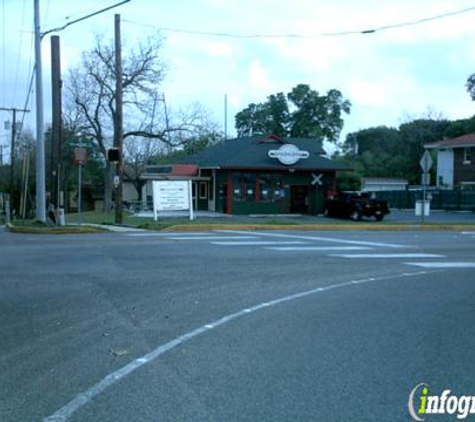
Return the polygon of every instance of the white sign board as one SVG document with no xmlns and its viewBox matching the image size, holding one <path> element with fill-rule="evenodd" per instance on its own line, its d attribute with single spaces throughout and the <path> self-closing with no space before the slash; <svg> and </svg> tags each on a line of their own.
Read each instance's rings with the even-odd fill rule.
<svg viewBox="0 0 475 422">
<path fill-rule="evenodd" d="M 428 150 L 425 150 L 425 151 L 420 161 L 420 165 L 423 171 L 424 172 L 428 172 L 430 171 L 433 164 L 433 161 L 431 156 Z"/>
<path fill-rule="evenodd" d="M 193 219 L 192 195 L 191 182 L 190 180 L 186 181 L 153 181 L 153 207 L 155 220 L 157 220 L 159 211 L 183 211 L 190 210 L 190 219 Z"/>
<path fill-rule="evenodd" d="M 309 158 L 309 152 L 301 150 L 296 146 L 292 144 L 283 144 L 279 149 L 275 150 L 269 150 L 267 155 L 271 158 L 275 158 L 283 164 L 288 165 L 296 164 L 300 159 L 305 159 Z"/>
</svg>

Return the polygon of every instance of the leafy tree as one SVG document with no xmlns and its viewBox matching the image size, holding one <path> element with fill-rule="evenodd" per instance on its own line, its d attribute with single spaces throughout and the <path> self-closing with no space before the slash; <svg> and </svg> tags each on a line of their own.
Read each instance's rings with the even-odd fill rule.
<svg viewBox="0 0 475 422">
<path fill-rule="evenodd" d="M 311 90 L 309 85 L 299 84 L 286 96 L 295 108 L 290 117 L 290 136 L 297 137 L 314 137 L 320 139 L 324 139 L 331 142 L 336 142 L 343 127 L 342 113 L 350 113 L 351 105 L 349 101 L 344 99 L 340 91 L 333 89 L 328 91 L 326 96 L 321 96 L 316 90 Z"/>
<path fill-rule="evenodd" d="M 382 177 L 405 178 L 412 184 L 420 183 L 420 169 L 419 162 L 424 151 L 425 144 L 444 139 L 444 134 L 449 126 L 448 120 L 417 119 L 403 124 L 397 129 L 383 126 L 371 128 L 348 134 L 343 146 L 343 152 L 361 177 Z"/>
<path fill-rule="evenodd" d="M 340 91 L 333 89 L 328 91 L 326 95 L 321 95 L 316 91 L 311 89 L 309 85 L 300 84 L 295 87 L 285 96 L 282 92 L 269 96 L 266 102 L 259 104 L 250 104 L 236 115 L 235 120 L 238 136 L 247 136 L 270 133 L 281 136 L 304 137 L 309 137 L 336 142 L 343 127 L 342 113 L 350 113 L 351 103 L 344 99 Z"/>
<path fill-rule="evenodd" d="M 475 131 L 475 116 L 467 119 L 460 119 L 455 121 L 449 122 L 448 126 L 444 133 L 444 138 L 449 139 L 465 135 L 465 134 L 474 133 Z"/>
<path fill-rule="evenodd" d="M 471 74 L 467 79 L 465 87 L 470 96 L 473 101 L 475 101 L 475 73 L 473 74 Z"/>
<path fill-rule="evenodd" d="M 402 169 L 408 180 L 412 183 L 420 183 L 420 175 L 421 171 L 419 162 L 425 150 L 424 145 L 444 139 L 444 134 L 450 123 L 446 120 L 419 119 L 400 125 L 399 130 L 403 146 L 400 155 L 406 157 Z"/>
</svg>

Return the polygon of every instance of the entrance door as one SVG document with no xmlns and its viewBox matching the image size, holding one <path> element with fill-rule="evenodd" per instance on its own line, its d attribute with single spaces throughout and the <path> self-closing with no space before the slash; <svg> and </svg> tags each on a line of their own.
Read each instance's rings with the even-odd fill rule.
<svg viewBox="0 0 475 422">
<path fill-rule="evenodd" d="M 219 197 L 221 205 L 221 209 L 220 211 L 225 214 L 228 212 L 227 206 L 228 200 L 227 196 L 228 194 L 228 185 L 229 184 L 225 183 L 221 185 L 220 184 L 219 193 Z"/>
<path fill-rule="evenodd" d="M 290 213 L 298 213 L 303 214 L 308 213 L 308 192 L 309 188 L 305 185 L 295 185 L 291 186 L 290 193 Z"/>
</svg>

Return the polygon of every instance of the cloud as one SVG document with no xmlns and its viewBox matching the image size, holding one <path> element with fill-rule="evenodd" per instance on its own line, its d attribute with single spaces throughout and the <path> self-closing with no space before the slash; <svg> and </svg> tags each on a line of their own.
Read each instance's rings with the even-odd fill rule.
<svg viewBox="0 0 475 422">
<path fill-rule="evenodd" d="M 203 44 L 202 50 L 207 54 L 212 57 L 225 58 L 230 58 L 236 55 L 233 48 L 229 43 L 219 42 L 209 42 Z"/>
<path fill-rule="evenodd" d="M 252 87 L 261 91 L 266 92 L 270 94 L 272 92 L 268 92 L 271 90 L 272 84 L 269 77 L 267 69 L 262 65 L 259 59 L 253 59 L 250 64 L 248 73 L 249 75 L 249 81 Z"/>
</svg>

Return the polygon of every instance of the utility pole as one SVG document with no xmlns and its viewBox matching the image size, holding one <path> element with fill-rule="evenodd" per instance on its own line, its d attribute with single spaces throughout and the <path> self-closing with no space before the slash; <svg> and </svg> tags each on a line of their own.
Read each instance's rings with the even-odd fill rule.
<svg viewBox="0 0 475 422">
<path fill-rule="evenodd" d="M 62 139 L 62 86 L 60 60 L 60 36 L 52 36 L 51 39 L 52 89 L 52 134 L 51 157 L 51 168 L 50 189 L 51 197 L 50 201 L 58 211 L 61 206 L 60 201 L 61 196 L 60 191 L 61 161 Z"/>
<path fill-rule="evenodd" d="M 17 126 L 16 118 L 19 111 L 25 113 L 30 112 L 30 110 L 13 108 L 0 107 L 0 111 L 7 111 L 12 112 L 11 140 L 10 167 L 10 202 L 13 208 L 14 177 L 15 161 L 15 150 Z"/>
<path fill-rule="evenodd" d="M 36 220 L 42 222 L 46 223 L 46 204 L 45 171 L 45 156 L 44 133 L 44 121 L 43 98 L 42 71 L 41 44 L 40 9 L 39 0 L 34 0 L 35 57 L 35 72 L 36 94 Z"/>
<path fill-rule="evenodd" d="M 114 127 L 114 147 L 119 149 L 119 160 L 116 165 L 116 174 L 114 178 L 115 194 L 115 224 L 123 224 L 122 200 L 123 198 L 123 180 L 124 168 L 123 145 L 123 93 L 122 70 L 121 34 L 120 27 L 120 15 L 116 13 L 115 18 L 115 67 L 116 81 L 115 104 L 116 108 L 115 112 Z"/>
<path fill-rule="evenodd" d="M 44 115 L 43 104 L 42 70 L 41 43 L 42 38 L 49 33 L 61 31 L 72 25 L 129 2 L 131 0 L 124 0 L 118 3 L 67 23 L 61 27 L 55 28 L 41 34 L 40 19 L 40 9 L 39 0 L 34 0 L 34 24 L 35 46 L 35 71 L 36 93 L 36 219 L 42 222 L 46 222 L 46 206 L 45 175 Z"/>
</svg>

